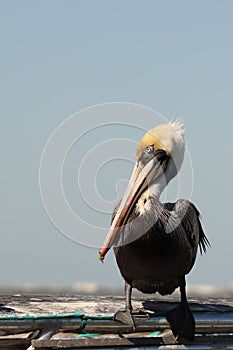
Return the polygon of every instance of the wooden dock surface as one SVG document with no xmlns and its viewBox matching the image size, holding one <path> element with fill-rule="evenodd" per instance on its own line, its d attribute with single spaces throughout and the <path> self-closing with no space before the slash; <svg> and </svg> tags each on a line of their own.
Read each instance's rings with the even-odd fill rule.
<svg viewBox="0 0 233 350">
<path fill-rule="evenodd" d="M 118 310 L 124 308 L 124 297 L 118 296 L 94 296 L 78 295 L 74 296 L 66 295 L 19 295 L 9 296 L 1 296 L 0 309 L 0 349 L 78 349 L 82 348 L 105 349 L 121 348 L 126 349 L 152 349 L 177 349 L 181 348 L 200 349 L 233 349 L 233 299 L 223 298 L 189 298 L 189 302 L 196 321 L 196 336 L 194 342 L 183 345 L 176 344 L 169 333 L 169 325 L 165 318 L 166 313 L 178 304 L 179 299 L 173 297 L 165 298 L 157 297 L 133 298 L 133 308 L 143 307 L 149 311 L 150 317 L 147 321 L 139 325 L 136 332 L 132 333 L 132 329 L 128 326 L 112 320 L 112 315 Z"/>
<path fill-rule="evenodd" d="M 67 295 L 63 295 L 59 296 L 55 295 L 29 295 L 31 294 L 19 295 L 16 294 L 11 296 L 7 295 L 0 296 L 0 316 L 13 315 L 34 315 L 71 313 L 78 311 L 92 316 L 101 315 L 110 316 L 118 310 L 124 308 L 125 300 L 124 296 L 107 296 Z M 205 297 L 201 298 L 188 298 L 190 306 L 193 312 L 221 310 L 222 312 L 227 311 L 233 311 L 233 298 L 210 298 Z M 134 308 L 143 307 L 152 309 L 152 311 L 165 312 L 175 307 L 179 302 L 179 297 L 169 297 L 145 296 L 141 298 L 133 298 L 132 300 Z"/>
</svg>

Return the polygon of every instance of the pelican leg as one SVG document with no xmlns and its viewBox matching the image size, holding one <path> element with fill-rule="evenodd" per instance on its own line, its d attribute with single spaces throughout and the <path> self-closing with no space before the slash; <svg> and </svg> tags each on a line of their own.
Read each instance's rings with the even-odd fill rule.
<svg viewBox="0 0 233 350">
<path fill-rule="evenodd" d="M 148 314 L 143 314 L 140 310 L 138 311 L 133 311 L 131 299 L 132 293 L 132 288 L 126 281 L 125 284 L 125 298 L 126 302 L 125 309 L 123 310 L 118 310 L 114 315 L 114 320 L 118 321 L 120 322 L 131 326 L 133 330 L 136 330 L 137 326 L 138 325 L 142 323 L 147 319 L 148 319 Z"/>
<path fill-rule="evenodd" d="M 124 310 L 118 310 L 114 315 L 114 320 L 118 321 L 125 324 L 130 325 L 133 329 L 134 330 L 136 329 L 136 325 L 132 314 L 132 301 L 131 303 L 132 288 L 126 281 L 125 283 L 125 299 L 126 303 L 125 308 Z"/>
<path fill-rule="evenodd" d="M 195 321 L 192 313 L 189 307 L 186 295 L 186 287 L 185 276 L 180 277 L 180 286 L 181 300 L 180 305 L 176 308 L 172 310 L 167 313 L 167 319 L 171 326 L 171 328 L 175 336 L 180 340 L 184 338 L 185 339 L 192 340 L 194 339 L 195 331 Z"/>
<path fill-rule="evenodd" d="M 125 283 L 125 292 L 126 304 L 125 309 L 131 311 L 132 311 L 133 307 L 132 309 L 131 295 L 132 297 L 132 288 L 126 281 Z"/>
</svg>

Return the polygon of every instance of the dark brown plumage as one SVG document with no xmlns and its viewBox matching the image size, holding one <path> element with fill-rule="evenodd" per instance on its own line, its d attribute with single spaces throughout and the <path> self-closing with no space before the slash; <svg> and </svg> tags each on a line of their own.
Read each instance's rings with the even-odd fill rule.
<svg viewBox="0 0 233 350">
<path fill-rule="evenodd" d="M 150 209 L 140 216 L 134 211 L 129 218 L 127 226 L 123 227 L 118 240 L 114 249 L 117 263 L 122 275 L 125 280 L 132 288 L 136 288 L 144 293 L 153 293 L 158 292 L 163 295 L 170 294 L 179 286 L 179 277 L 188 274 L 193 266 L 196 257 L 198 245 L 200 246 L 201 251 L 205 251 L 208 241 L 203 231 L 200 221 L 198 211 L 194 205 L 188 201 L 184 200 L 180 200 L 175 203 L 168 203 L 163 205 L 155 198 L 152 197 L 148 199 L 150 202 Z M 141 237 L 128 244 L 126 243 L 134 236 L 140 236 L 140 232 L 144 233 Z M 174 226 L 174 230 L 170 227 L 171 232 L 166 232 L 166 225 Z M 151 222 L 156 222 L 150 229 Z M 177 227 L 177 220 L 181 221 Z M 173 222 L 168 224 L 169 220 Z"/>
</svg>

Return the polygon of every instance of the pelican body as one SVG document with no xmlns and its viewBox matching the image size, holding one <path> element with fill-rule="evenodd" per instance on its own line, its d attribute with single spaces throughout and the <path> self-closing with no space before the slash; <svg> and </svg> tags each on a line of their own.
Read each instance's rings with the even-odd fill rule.
<svg viewBox="0 0 233 350">
<path fill-rule="evenodd" d="M 154 293 L 158 292 L 162 295 L 172 294 L 176 288 L 180 287 L 181 299 L 180 306 L 166 315 L 175 337 L 193 339 L 195 331 L 195 322 L 187 302 L 185 286 L 185 277 L 193 267 L 199 245 L 201 252 L 205 251 L 209 243 L 202 228 L 197 208 L 187 200 L 181 199 L 174 203 L 168 203 L 162 204 L 159 199 L 162 192 L 168 183 L 180 170 L 183 160 L 185 147 L 184 140 L 184 130 L 181 122 L 175 122 L 162 125 L 148 131 L 143 137 L 137 149 L 136 162 L 130 181 L 123 198 L 114 210 L 110 229 L 99 255 L 100 260 L 103 260 L 109 249 L 113 246 L 118 266 L 125 281 L 126 307 L 124 311 L 117 312 L 116 319 L 135 326 L 131 299 L 132 287 L 144 293 Z"/>
<path fill-rule="evenodd" d="M 199 219 L 199 215 L 197 209 L 189 202 L 184 200 L 180 200 L 175 203 L 169 203 L 162 206 L 156 198 L 150 197 L 149 202 L 150 208 L 143 215 L 139 216 L 139 220 L 135 221 L 136 212 L 133 212 L 129 218 L 129 223 L 123 232 L 127 238 L 133 232 L 139 231 L 144 224 L 144 220 L 152 221 L 156 222 L 143 236 L 128 244 L 117 245 L 114 249 L 117 263 L 123 277 L 130 286 L 139 290 L 144 293 L 153 293 L 158 292 L 162 295 L 171 294 L 180 284 L 180 277 L 189 273 L 195 261 L 199 240 L 203 234 Z M 166 222 L 172 215 L 176 215 L 182 219 L 181 223 L 170 232 L 164 234 Z M 183 210 L 186 206 L 187 213 L 182 220 Z M 192 237 L 192 231 L 186 232 L 190 229 L 195 229 L 196 235 Z M 193 218 L 193 227 L 189 228 L 190 222 L 190 218 Z M 155 220 L 156 215 L 159 217 Z M 124 243 L 122 238 L 122 242 L 117 243 Z"/>
</svg>

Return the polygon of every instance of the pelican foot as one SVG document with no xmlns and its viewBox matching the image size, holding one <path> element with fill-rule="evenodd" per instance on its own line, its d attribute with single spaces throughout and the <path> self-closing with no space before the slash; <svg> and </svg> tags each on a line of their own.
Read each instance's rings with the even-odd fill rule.
<svg viewBox="0 0 233 350">
<path fill-rule="evenodd" d="M 142 312 L 142 310 L 132 310 L 126 309 L 124 310 L 120 310 L 115 313 L 113 317 L 114 319 L 115 320 L 127 325 L 131 326 L 133 330 L 136 330 L 137 327 L 146 321 L 149 317 L 148 313 Z"/>
<path fill-rule="evenodd" d="M 187 340 L 192 340 L 194 339 L 195 331 L 195 321 L 192 313 L 187 303 L 181 303 L 178 307 L 168 312 L 166 317 L 168 322 L 169 322 L 173 333 L 175 337 L 177 337 L 178 341 L 181 342 L 186 339 Z"/>
</svg>

